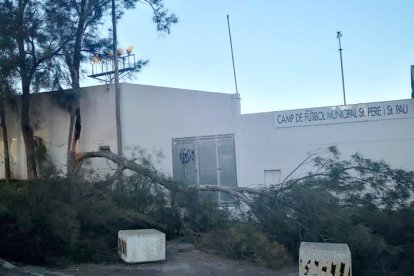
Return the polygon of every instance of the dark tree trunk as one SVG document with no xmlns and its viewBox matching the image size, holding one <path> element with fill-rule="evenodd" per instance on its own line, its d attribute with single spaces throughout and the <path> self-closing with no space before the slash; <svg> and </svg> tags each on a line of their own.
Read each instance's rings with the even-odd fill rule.
<svg viewBox="0 0 414 276">
<path fill-rule="evenodd" d="M 37 176 L 36 163 L 35 159 L 34 146 L 33 132 L 30 123 L 29 111 L 30 109 L 30 100 L 29 85 L 23 83 L 23 94 L 21 98 L 21 128 L 23 136 L 25 146 L 26 154 L 27 176 L 28 180 L 35 179 Z"/>
<path fill-rule="evenodd" d="M 72 150 L 72 145 L 74 129 L 75 121 L 75 117 L 73 112 L 72 111 L 72 107 L 70 111 L 69 110 L 70 116 L 70 123 L 68 136 L 67 153 L 67 174 L 70 175 L 73 173 L 74 169 L 74 162 L 75 154 Z"/>
<path fill-rule="evenodd" d="M 70 117 L 70 126 L 68 135 L 67 154 L 67 174 L 69 175 L 76 172 L 75 158 L 77 151 L 77 143 L 80 137 L 81 126 L 80 105 L 79 99 L 80 97 L 80 76 L 81 52 L 82 40 L 84 32 L 85 19 L 87 10 L 87 1 L 83 0 L 80 4 L 80 9 L 81 13 L 77 28 L 74 49 L 73 47 L 74 52 L 70 54 L 63 48 L 66 63 L 70 72 L 72 91 L 75 95 L 75 100 L 71 104 L 69 111 Z"/>
<path fill-rule="evenodd" d="M 26 154 L 27 176 L 28 180 L 37 178 L 36 164 L 34 150 L 33 132 L 30 123 L 30 117 L 29 113 L 30 107 L 30 87 L 33 71 L 28 68 L 28 63 L 26 59 L 28 53 L 25 48 L 25 38 L 26 38 L 24 26 L 25 22 L 24 21 L 25 11 L 29 2 L 28 0 L 19 0 L 18 4 L 17 25 L 17 35 L 16 37 L 18 49 L 18 66 L 20 70 L 20 74 L 22 87 L 21 106 L 21 129 L 24 141 Z"/>
<path fill-rule="evenodd" d="M 10 180 L 11 176 L 10 162 L 9 153 L 7 128 L 6 123 L 5 106 L 4 99 L 1 104 L 3 105 L 0 108 L 0 119 L 2 132 L 3 136 L 4 152 L 5 172 L 5 177 L 6 181 Z"/>
<path fill-rule="evenodd" d="M 79 104 L 80 106 L 79 99 L 80 87 L 79 83 L 79 79 L 71 73 L 72 77 L 72 88 L 75 95 L 75 100 L 71 104 L 69 111 L 70 119 L 70 125 L 68 134 L 67 155 L 67 175 L 73 174 L 76 170 L 75 162 L 75 158 L 77 151 L 77 143 L 80 137 L 81 127 L 81 120 L 80 111 Z"/>
</svg>

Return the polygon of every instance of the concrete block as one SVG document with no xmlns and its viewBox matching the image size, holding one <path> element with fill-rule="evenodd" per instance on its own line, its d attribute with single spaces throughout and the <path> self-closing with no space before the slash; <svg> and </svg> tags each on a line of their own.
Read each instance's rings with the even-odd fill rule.
<svg viewBox="0 0 414 276">
<path fill-rule="evenodd" d="M 299 276 L 352 276 L 351 253 L 347 244 L 323 243 L 318 243 L 302 242 L 299 251 Z"/>
<path fill-rule="evenodd" d="M 118 252 L 122 260 L 128 263 L 137 263 L 148 262 L 161 261 L 165 260 L 165 234 L 157 230 L 153 229 L 144 229 L 142 230 L 120 230 L 118 233 Z"/>
</svg>

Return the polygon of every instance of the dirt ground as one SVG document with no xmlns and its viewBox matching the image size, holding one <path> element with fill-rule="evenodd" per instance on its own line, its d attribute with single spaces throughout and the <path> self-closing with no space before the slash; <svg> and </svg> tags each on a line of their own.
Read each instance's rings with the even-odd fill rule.
<svg viewBox="0 0 414 276">
<path fill-rule="evenodd" d="M 256 275 L 271 276 L 291 276 L 298 275 L 297 266 L 291 266 L 283 268 L 277 271 L 271 270 L 246 262 L 225 259 L 212 253 L 204 252 L 196 249 L 190 244 L 177 241 L 167 241 L 166 261 L 162 262 L 130 265 L 124 263 L 114 264 L 82 264 L 73 266 L 63 269 L 56 269 L 28 266 L 19 266 L 15 268 L 0 268 L 0 275 L 9 275 L 13 276 L 22 275 L 53 276 L 82 275 L 88 276 L 97 275 L 101 276 L 118 275 L 127 276 L 131 275 L 154 276 L 158 275 L 181 276 L 193 275 L 202 276 L 213 276 L 217 275 L 234 276 Z"/>
</svg>

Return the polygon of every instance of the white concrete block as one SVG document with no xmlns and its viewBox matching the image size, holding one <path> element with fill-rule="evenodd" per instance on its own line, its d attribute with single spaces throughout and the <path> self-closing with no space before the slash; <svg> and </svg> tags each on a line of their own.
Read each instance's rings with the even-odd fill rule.
<svg viewBox="0 0 414 276">
<path fill-rule="evenodd" d="M 122 260 L 128 263 L 135 263 L 148 262 L 161 261 L 165 260 L 165 234 L 157 230 L 153 229 L 144 229 L 142 230 L 120 230 L 118 233 L 118 252 Z"/>
<path fill-rule="evenodd" d="M 299 251 L 299 276 L 352 276 L 351 253 L 347 244 L 323 243 L 318 243 L 302 242 Z"/>
</svg>

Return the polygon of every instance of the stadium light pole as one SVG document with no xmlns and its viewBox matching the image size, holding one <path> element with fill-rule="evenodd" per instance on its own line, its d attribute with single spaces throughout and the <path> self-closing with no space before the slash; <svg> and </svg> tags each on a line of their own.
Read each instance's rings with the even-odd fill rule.
<svg viewBox="0 0 414 276">
<path fill-rule="evenodd" d="M 117 144 L 117 152 L 120 157 L 122 157 L 122 136 L 121 129 L 120 106 L 120 100 L 119 77 L 118 59 L 117 42 L 117 38 L 116 15 L 116 11 L 115 0 L 112 0 L 112 14 L 113 36 L 113 51 L 114 71 L 115 91 L 115 95 L 116 117 L 116 122 Z"/>
<path fill-rule="evenodd" d="M 344 105 L 346 105 L 345 87 L 344 78 L 343 66 L 342 51 L 343 50 L 341 46 L 341 39 L 342 35 L 341 31 L 339 31 L 337 32 L 337 36 L 339 43 L 339 51 L 340 55 L 341 71 L 342 79 L 343 97 Z"/>
</svg>

